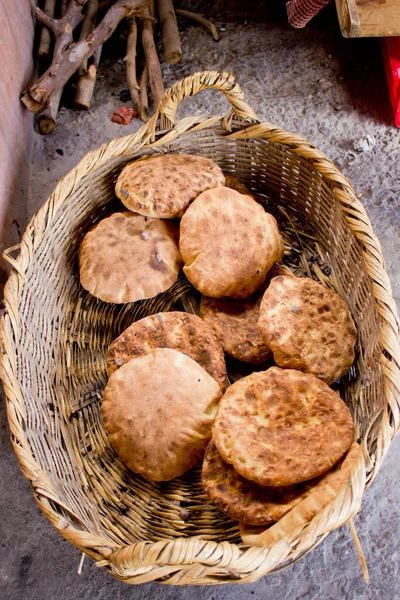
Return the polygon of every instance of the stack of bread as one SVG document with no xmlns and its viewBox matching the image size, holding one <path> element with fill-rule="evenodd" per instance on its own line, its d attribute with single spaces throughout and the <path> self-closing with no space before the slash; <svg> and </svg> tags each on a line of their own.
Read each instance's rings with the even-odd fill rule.
<svg viewBox="0 0 400 600">
<path fill-rule="evenodd" d="M 104 425 L 114 449 L 128 468 L 151 481 L 165 481 L 178 477 L 202 460 L 202 483 L 208 498 L 221 510 L 241 523 L 242 539 L 249 544 L 267 544 L 265 526 L 293 515 L 297 506 L 310 518 L 333 496 L 348 477 L 358 452 L 351 412 L 330 385 L 348 371 L 354 360 L 356 329 L 345 302 L 330 289 L 309 278 L 295 276 L 278 266 L 285 247 L 275 219 L 255 200 L 242 182 L 224 173 L 214 161 L 197 155 L 167 154 L 140 159 L 123 167 L 116 184 L 116 194 L 127 210 L 117 212 L 99 222 L 84 236 L 79 253 L 80 280 L 84 288 L 104 302 L 125 303 L 153 297 L 172 287 L 181 269 L 201 296 L 199 315 L 181 311 L 153 314 L 133 323 L 110 345 L 107 358 L 108 380 L 101 409 Z M 239 361 L 264 366 L 229 386 L 225 353 Z"/>
</svg>

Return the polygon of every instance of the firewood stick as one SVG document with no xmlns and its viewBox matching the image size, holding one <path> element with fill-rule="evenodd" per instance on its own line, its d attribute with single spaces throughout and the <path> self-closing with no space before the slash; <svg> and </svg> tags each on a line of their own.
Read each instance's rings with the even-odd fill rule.
<svg viewBox="0 0 400 600">
<path fill-rule="evenodd" d="M 97 69 L 99 65 L 101 53 L 101 47 L 96 50 L 97 55 L 95 60 L 88 66 L 88 59 L 84 60 L 77 71 L 78 77 L 74 104 L 75 108 L 83 110 L 89 109 L 93 93 L 96 77 Z M 87 36 L 94 30 L 96 23 L 98 8 L 98 0 L 89 0 L 85 17 L 82 25 L 79 40 L 86 40 Z"/>
<path fill-rule="evenodd" d="M 144 120 L 146 119 L 148 107 L 148 97 L 147 93 L 148 77 L 149 79 L 147 64 L 145 64 L 140 80 L 139 86 L 140 92 L 140 103 L 143 108 Z"/>
<path fill-rule="evenodd" d="M 56 119 L 63 90 L 63 88 L 61 88 L 55 92 L 51 98 L 48 106 L 44 113 L 39 116 L 38 123 L 38 127 L 41 134 L 46 135 L 51 133 L 54 131 L 56 124 Z"/>
<path fill-rule="evenodd" d="M 141 102 L 140 89 L 137 80 L 136 64 L 137 34 L 137 24 L 135 16 L 128 16 L 128 27 L 129 25 L 127 44 L 127 53 L 125 58 L 126 66 L 127 80 L 131 98 L 134 108 L 138 111 L 140 119 L 144 121 L 146 120 L 146 111 Z"/>
<path fill-rule="evenodd" d="M 90 107 L 97 75 L 97 71 L 100 63 L 101 54 L 102 50 L 102 46 L 99 46 L 95 51 L 92 58 L 90 60 L 91 63 L 83 75 L 81 75 L 78 81 L 74 103 L 75 108 L 83 110 L 88 110 Z"/>
<path fill-rule="evenodd" d="M 55 128 L 56 124 L 56 118 L 58 113 L 59 107 L 60 102 L 64 88 L 60 88 L 55 92 L 51 98 L 48 106 L 46 110 L 40 116 L 38 120 L 38 127 L 41 134 L 47 135 L 53 132 Z M 62 0 L 61 5 L 61 18 L 64 17 L 67 11 L 68 4 L 68 0 Z"/>
<path fill-rule="evenodd" d="M 51 97 L 57 89 L 63 87 L 79 65 L 110 37 L 121 20 L 133 11 L 139 12 L 147 7 L 151 0 L 117 0 L 109 9 L 102 20 L 86 39 L 77 42 L 73 41 L 72 33 L 77 24 L 82 20 L 82 8 L 87 0 L 70 0 L 67 13 L 62 19 L 53 19 L 44 14 L 39 8 L 35 7 L 33 11 L 34 16 L 43 23 L 50 27 L 56 36 L 56 43 L 52 63 L 47 71 L 32 85 L 22 93 L 21 99 L 30 111 L 36 113 L 44 110 L 47 106 Z"/>
<path fill-rule="evenodd" d="M 164 53 L 164 57 L 167 63 L 174 64 L 180 62 L 182 59 L 182 52 L 178 27 L 174 8 L 172 0 L 157 0 L 157 6 L 163 41 Z"/>
<path fill-rule="evenodd" d="M 47 74 L 54 79 L 54 74 L 51 70 L 55 61 L 54 57 L 62 55 L 64 48 L 70 46 L 73 42 L 73 31 L 83 18 L 82 11 L 83 7 L 87 0 L 70 0 L 65 13 L 60 19 L 56 19 L 49 16 L 36 6 L 32 4 L 32 12 L 36 19 L 48 27 L 55 35 L 55 42 L 52 63 L 48 69 L 31 88 L 22 93 L 21 100 L 31 112 L 37 113 L 49 108 L 50 114 L 50 119 L 53 119 L 56 112 L 55 106 L 57 105 L 56 99 L 53 102 L 53 107 L 49 107 L 49 102 L 51 98 L 56 91 L 64 86 L 69 77 L 60 85 L 54 86 L 54 88 L 43 103 L 37 101 L 34 95 L 30 95 L 30 89 L 34 88 L 39 85 L 38 91 L 42 94 L 46 91 L 40 87 L 40 83 Z M 51 132 L 51 125 L 46 125 L 46 121 L 43 119 L 43 128 L 47 131 Z"/>
<path fill-rule="evenodd" d="M 155 5 L 154 0 L 151 1 L 153 2 L 150 3 L 148 8 L 150 16 L 152 20 L 153 25 L 157 22 L 155 18 Z"/>
<path fill-rule="evenodd" d="M 219 41 L 219 35 L 216 26 L 212 22 L 207 19 L 201 14 L 181 9 L 176 9 L 176 14 L 185 18 L 193 20 L 201 24 L 205 27 L 211 32 L 213 37 L 215 41 Z"/>
<path fill-rule="evenodd" d="M 157 108 L 164 94 L 164 87 L 162 79 L 162 74 L 159 60 L 154 40 L 153 21 L 150 11 L 147 7 L 142 13 L 142 43 L 147 66 L 151 91 L 155 108 Z"/>
<path fill-rule="evenodd" d="M 86 40 L 87 36 L 92 32 L 95 27 L 96 23 L 98 7 L 98 0 L 88 0 L 87 10 L 82 25 L 79 38 L 79 41 Z M 80 69 L 82 68 L 84 69 L 88 61 L 84 60 L 81 65 Z"/>
<path fill-rule="evenodd" d="M 99 8 L 98 6 L 99 11 L 101 11 L 107 8 L 109 8 L 110 4 L 114 3 L 113 2 L 113 0 L 100 0 L 99 3 Z"/>
<path fill-rule="evenodd" d="M 52 38 L 51 31 L 45 26 L 43 26 L 40 37 L 40 41 L 38 51 L 38 55 L 40 58 L 47 57 L 50 53 Z M 50 17 L 54 17 L 55 11 L 56 0 L 45 0 L 44 7 L 44 13 Z"/>
</svg>

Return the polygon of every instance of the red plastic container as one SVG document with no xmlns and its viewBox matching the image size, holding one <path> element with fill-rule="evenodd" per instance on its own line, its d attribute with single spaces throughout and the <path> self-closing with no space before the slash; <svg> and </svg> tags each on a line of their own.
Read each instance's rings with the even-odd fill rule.
<svg viewBox="0 0 400 600">
<path fill-rule="evenodd" d="M 386 37 L 381 39 L 381 44 L 390 96 L 393 109 L 396 126 L 400 127 L 400 37 Z"/>
</svg>

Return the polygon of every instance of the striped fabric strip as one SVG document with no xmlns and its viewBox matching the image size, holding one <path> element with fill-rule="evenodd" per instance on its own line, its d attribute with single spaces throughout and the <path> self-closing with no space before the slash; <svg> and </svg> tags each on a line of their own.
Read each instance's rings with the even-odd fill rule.
<svg viewBox="0 0 400 600">
<path fill-rule="evenodd" d="M 303 28 L 324 6 L 330 2 L 330 0 L 289 0 L 286 5 L 287 7 L 288 18 L 290 25 L 296 28 Z"/>
</svg>

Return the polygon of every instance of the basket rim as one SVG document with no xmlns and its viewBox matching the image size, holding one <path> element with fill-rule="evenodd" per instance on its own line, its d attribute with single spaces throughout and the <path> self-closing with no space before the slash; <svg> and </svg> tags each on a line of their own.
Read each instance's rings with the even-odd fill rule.
<svg viewBox="0 0 400 600">
<path fill-rule="evenodd" d="M 380 330 L 383 352 L 381 358 L 386 394 L 386 405 L 380 425 L 380 434 L 373 466 L 370 457 L 361 457 L 348 485 L 344 487 L 338 497 L 302 531 L 298 554 L 317 545 L 319 537 L 340 526 L 358 512 L 365 485 L 370 483 L 376 475 L 393 438 L 400 425 L 400 369 L 399 320 L 379 241 L 374 232 L 365 210 L 348 180 L 328 158 L 306 139 L 269 123 L 254 122 L 254 112 L 250 117 L 251 124 L 247 125 L 242 113 L 238 122 L 218 116 L 206 117 L 187 117 L 165 132 L 156 131 L 155 126 L 162 110 L 163 101 L 157 114 L 135 134 L 112 140 L 87 153 L 71 171 L 61 179 L 48 199 L 30 221 L 19 245 L 6 251 L 4 257 L 13 266 L 4 290 L 5 312 L 1 319 L 0 330 L 2 344 L 1 373 L 6 397 L 7 411 L 12 443 L 23 473 L 30 481 L 41 509 L 63 537 L 104 566 L 115 576 L 132 584 L 159 579 L 176 584 L 220 582 L 220 573 L 224 574 L 224 581 L 253 581 L 275 568 L 290 554 L 297 556 L 289 540 L 282 540 L 272 548 L 240 547 L 228 542 L 208 542 L 195 537 L 157 542 L 139 542 L 128 547 L 114 545 L 107 539 L 72 527 L 53 509 L 54 503 L 62 505 L 62 498 L 56 498 L 50 482 L 33 456 L 20 421 L 24 413 L 24 396 L 16 378 L 15 354 L 14 348 L 19 326 L 18 302 L 25 276 L 35 251 L 61 205 L 79 186 L 82 179 L 104 165 L 113 158 L 130 155 L 144 150 L 161 149 L 164 144 L 188 133 L 221 125 L 225 128 L 227 139 L 246 139 L 261 138 L 273 144 L 281 144 L 310 161 L 323 178 L 330 183 L 349 227 L 361 245 L 366 269 L 372 281 L 372 290 L 381 320 Z M 175 85 L 169 92 L 196 83 L 194 75 Z M 10 254 L 17 249 L 21 251 L 15 260 Z M 226 86 L 226 74 L 215 74 L 223 78 Z M 216 78 L 214 87 L 220 89 Z"/>
</svg>

